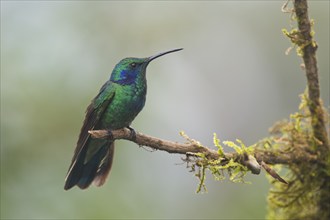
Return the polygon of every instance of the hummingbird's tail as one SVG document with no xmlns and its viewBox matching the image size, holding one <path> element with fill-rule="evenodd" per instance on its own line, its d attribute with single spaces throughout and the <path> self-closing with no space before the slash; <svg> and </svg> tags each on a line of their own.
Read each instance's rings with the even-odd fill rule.
<svg viewBox="0 0 330 220">
<path fill-rule="evenodd" d="M 104 140 L 101 147 L 90 157 L 87 162 L 85 161 L 88 154 L 87 151 L 88 149 L 86 145 L 79 154 L 78 153 L 69 170 L 66 178 L 65 183 L 64 189 L 67 190 L 71 188 L 76 185 L 82 189 L 88 188 L 93 181 L 96 186 L 103 185 L 108 175 L 111 168 L 114 152 L 114 142 L 109 140 Z"/>
<path fill-rule="evenodd" d="M 97 186 L 102 186 L 105 182 L 110 171 L 112 164 L 114 152 L 114 142 L 112 142 L 109 147 L 106 156 L 102 162 L 102 163 L 97 171 L 96 175 L 93 181 L 93 183 Z"/>
</svg>

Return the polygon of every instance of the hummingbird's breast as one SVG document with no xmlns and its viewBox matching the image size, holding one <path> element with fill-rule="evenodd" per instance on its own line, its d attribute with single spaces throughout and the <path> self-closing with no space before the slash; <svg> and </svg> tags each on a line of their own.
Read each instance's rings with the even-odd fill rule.
<svg viewBox="0 0 330 220">
<path fill-rule="evenodd" d="M 115 93 L 114 97 L 111 103 L 107 109 L 103 117 L 102 123 L 102 127 L 109 129 L 117 129 L 129 126 L 134 119 L 143 108 L 145 104 L 146 98 L 146 83 L 140 84 L 134 84 L 128 85 L 122 85 L 117 87 Z"/>
</svg>

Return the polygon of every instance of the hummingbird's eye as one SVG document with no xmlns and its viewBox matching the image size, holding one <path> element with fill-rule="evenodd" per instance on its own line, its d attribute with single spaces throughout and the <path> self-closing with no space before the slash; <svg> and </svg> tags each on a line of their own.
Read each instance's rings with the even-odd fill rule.
<svg viewBox="0 0 330 220">
<path fill-rule="evenodd" d="M 134 62 L 129 65 L 134 68 L 135 66 L 136 68 L 136 63 Z"/>
</svg>

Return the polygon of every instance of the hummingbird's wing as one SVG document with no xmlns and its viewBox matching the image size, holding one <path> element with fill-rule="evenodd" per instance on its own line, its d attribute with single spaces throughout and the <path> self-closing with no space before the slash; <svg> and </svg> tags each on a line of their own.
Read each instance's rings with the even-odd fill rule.
<svg viewBox="0 0 330 220">
<path fill-rule="evenodd" d="M 65 180 L 65 189 L 69 189 L 75 185 L 77 185 L 81 188 L 85 188 L 89 186 L 96 176 L 96 185 L 102 185 L 110 169 L 114 150 L 113 141 L 102 139 L 94 139 L 90 137 L 89 130 L 97 129 L 98 126 L 106 110 L 111 103 L 115 95 L 115 89 L 113 83 L 109 81 L 103 85 L 98 94 L 87 108 L 85 118 L 79 137 L 72 161 Z"/>
<path fill-rule="evenodd" d="M 85 119 L 83 123 L 77 144 L 77 147 L 75 151 L 75 155 L 80 152 L 80 148 L 82 148 L 87 140 L 90 136 L 88 132 L 89 130 L 93 130 L 98 124 L 108 106 L 110 105 L 114 97 L 115 93 L 115 89 L 112 84 L 113 83 L 109 81 L 103 85 L 98 94 L 92 101 L 90 105 L 87 107 Z"/>
</svg>

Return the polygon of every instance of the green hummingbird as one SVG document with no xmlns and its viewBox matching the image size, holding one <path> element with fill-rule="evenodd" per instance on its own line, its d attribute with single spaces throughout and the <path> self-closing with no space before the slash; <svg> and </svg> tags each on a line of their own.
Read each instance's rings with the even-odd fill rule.
<svg viewBox="0 0 330 220">
<path fill-rule="evenodd" d="M 65 181 L 64 189 L 67 190 L 76 185 L 82 189 L 89 187 L 92 182 L 98 187 L 104 184 L 111 168 L 114 154 L 114 141 L 110 139 L 98 139 L 92 138 L 88 131 L 91 130 L 113 130 L 128 127 L 134 135 L 134 129 L 129 127 L 131 123 L 145 105 L 147 88 L 146 75 L 146 68 L 151 61 L 166 54 L 182 50 L 183 48 L 168 51 L 146 58 L 127 58 L 123 59 L 116 65 L 111 74 L 110 78 L 101 88 L 98 94 L 87 108 L 85 118 L 68 172 Z"/>
</svg>

